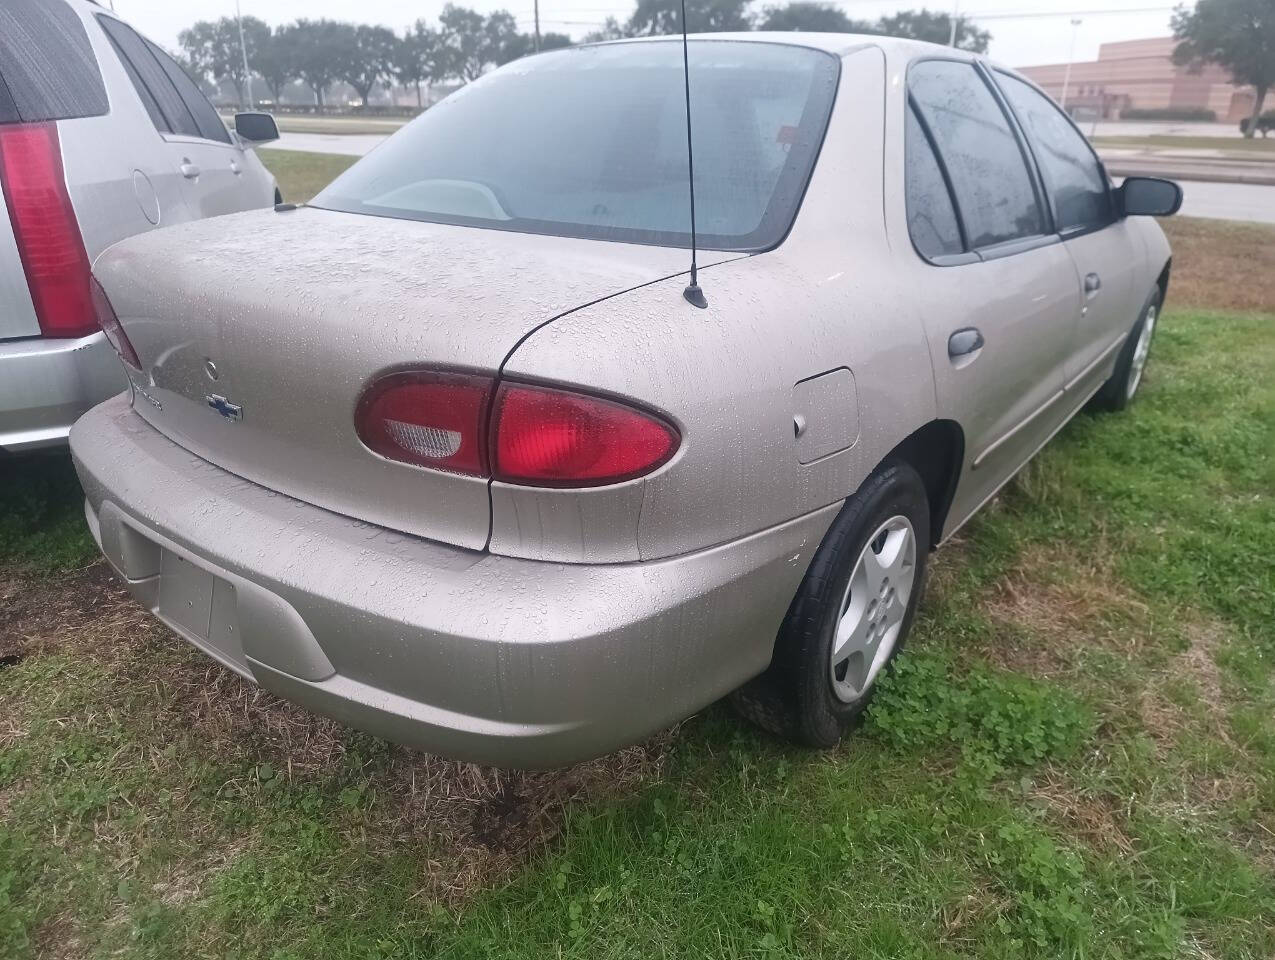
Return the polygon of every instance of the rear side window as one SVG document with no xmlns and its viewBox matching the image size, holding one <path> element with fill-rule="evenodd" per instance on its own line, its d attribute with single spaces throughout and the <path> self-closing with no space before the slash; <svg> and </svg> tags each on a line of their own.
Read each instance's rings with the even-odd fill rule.
<svg viewBox="0 0 1275 960">
<path fill-rule="evenodd" d="M 1025 82 L 1007 74 L 998 74 L 998 83 L 1026 132 L 1054 205 L 1057 229 L 1062 233 L 1104 226 L 1112 220 L 1111 202 L 1105 177 L 1092 150 L 1085 139 L 1055 104 L 1040 92 Z"/>
<path fill-rule="evenodd" d="M 104 115 L 109 111 L 109 103 L 96 59 L 82 23 L 71 8 L 59 0 L 4 0 L 0 5 L 0 123 L 36 122 Z"/>
<path fill-rule="evenodd" d="M 177 63 L 160 48 L 150 41 L 146 41 L 147 46 L 168 77 L 194 121 L 199 131 L 199 135 L 207 139 L 231 143 L 229 132 L 212 105 L 204 96 L 195 83 Z"/>
<path fill-rule="evenodd" d="M 905 177 L 907 212 L 910 235 L 919 253 L 928 258 L 963 253 L 964 246 L 948 183 L 926 131 L 918 119 L 915 106 L 910 104 L 907 113 L 905 136 Z"/>
<path fill-rule="evenodd" d="M 157 128 L 162 132 L 209 139 L 231 144 L 229 133 L 211 105 L 181 68 L 163 51 L 114 18 L 99 15 L 99 20 L 122 61 L 141 99 Z"/>
<path fill-rule="evenodd" d="M 935 143 L 948 172 L 971 247 L 975 249 L 1045 233 L 1045 221 L 1023 150 L 998 102 L 972 64 L 954 61 L 924 61 L 914 64 L 909 72 L 909 92 Z"/>
</svg>

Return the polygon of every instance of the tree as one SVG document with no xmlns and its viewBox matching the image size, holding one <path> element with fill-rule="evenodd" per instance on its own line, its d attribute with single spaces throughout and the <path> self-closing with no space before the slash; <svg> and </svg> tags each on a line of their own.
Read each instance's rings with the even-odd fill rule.
<svg viewBox="0 0 1275 960">
<path fill-rule="evenodd" d="M 631 35 L 627 29 L 627 25 L 623 25 L 613 17 L 608 16 L 605 21 L 603 27 L 599 30 L 588 33 L 585 38 L 585 43 L 594 43 L 625 38 Z"/>
<path fill-rule="evenodd" d="M 418 19 L 412 28 L 407 31 L 402 41 L 398 45 L 393 65 L 393 73 L 397 80 L 406 86 L 415 86 L 418 107 L 423 107 L 422 84 L 427 84 L 436 77 L 445 75 L 441 58 L 442 40 L 438 31 L 429 26 L 423 19 Z"/>
<path fill-rule="evenodd" d="M 296 53 L 293 43 L 295 36 L 284 27 L 279 27 L 269 36 L 268 41 L 259 46 L 250 64 L 262 78 L 269 89 L 274 102 L 278 103 L 281 99 L 284 88 L 298 76 L 295 63 Z"/>
<path fill-rule="evenodd" d="M 288 41 L 295 52 L 295 74 L 313 90 L 316 105 L 323 107 L 326 89 L 342 76 L 356 46 L 355 28 L 349 24 L 326 19 L 312 20 L 302 18 L 285 30 L 290 34 Z"/>
<path fill-rule="evenodd" d="M 442 59 L 445 75 L 471 81 L 482 75 L 488 64 L 484 17 L 473 10 L 449 3 L 443 7 L 439 20 L 444 55 Z"/>
<path fill-rule="evenodd" d="M 804 0 L 794 0 L 782 6 L 766 6 L 757 29 L 769 31 L 798 31 L 864 33 L 875 32 L 868 22 L 853 20 L 840 9 L 827 3 Z"/>
<path fill-rule="evenodd" d="M 746 31 L 751 29 L 751 20 L 747 10 L 750 0 L 687 0 L 686 7 L 687 28 L 689 32 Z M 677 34 L 683 31 L 680 0 L 637 0 L 637 6 L 627 25 L 627 33 L 631 36 L 647 36 Z"/>
<path fill-rule="evenodd" d="M 952 20 L 948 13 L 938 13 L 925 9 L 900 12 L 892 16 L 882 16 L 870 31 L 883 35 L 907 38 L 947 45 L 951 36 Z M 991 39 L 990 32 L 977 28 L 967 17 L 958 16 L 956 20 L 956 48 L 978 53 L 986 53 Z"/>
<path fill-rule="evenodd" d="M 179 42 L 190 66 L 197 77 L 211 76 L 216 82 L 231 81 L 235 86 L 241 105 L 246 105 L 249 99 L 248 83 L 250 78 L 244 69 L 244 46 L 246 48 L 250 69 L 254 68 L 259 52 L 272 41 L 270 28 L 261 20 L 250 16 L 242 19 L 244 45 L 241 47 L 239 23 L 233 18 L 224 17 L 216 21 L 201 21 L 179 34 Z"/>
<path fill-rule="evenodd" d="M 532 52 L 535 42 L 530 35 L 519 33 L 516 21 L 511 13 L 501 10 L 489 15 L 483 26 L 483 48 L 486 61 L 499 66 Z"/>
<path fill-rule="evenodd" d="M 568 47 L 573 45 L 573 41 L 569 35 L 553 32 L 546 32 L 541 34 L 540 51 L 546 51 Z"/>
<path fill-rule="evenodd" d="M 1198 70 L 1207 62 L 1227 69 L 1236 83 L 1254 85 L 1256 95 L 1253 112 L 1243 134 L 1250 139 L 1256 131 L 1267 93 L 1275 82 L 1275 0 L 1199 0 L 1192 11 L 1179 6 L 1172 19 L 1173 34 L 1179 42 L 1174 51 L 1173 62 Z"/>
<path fill-rule="evenodd" d="M 393 75 L 400 39 L 389 29 L 382 26 L 360 25 L 354 28 L 353 45 L 348 54 L 341 62 L 338 76 L 355 89 L 364 105 L 368 103 L 373 88 Z"/>
</svg>

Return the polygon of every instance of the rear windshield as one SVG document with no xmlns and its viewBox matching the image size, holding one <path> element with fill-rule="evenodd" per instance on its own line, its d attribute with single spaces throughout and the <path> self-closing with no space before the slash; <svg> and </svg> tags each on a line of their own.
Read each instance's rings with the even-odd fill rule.
<svg viewBox="0 0 1275 960">
<path fill-rule="evenodd" d="M 83 25 L 73 10 L 60 0 L 0 0 L 0 123 L 36 122 L 101 115 L 108 113 L 109 104 L 97 62 Z"/>
<path fill-rule="evenodd" d="M 426 112 L 338 178 L 313 201 L 314 206 L 351 212 L 533 233 L 688 247 L 690 218 L 681 40 L 618 44 L 562 50 L 517 61 L 466 86 Z M 833 100 L 840 62 L 833 56 L 813 49 L 781 44 L 711 40 L 690 42 L 690 62 L 697 227 L 700 245 L 721 250 L 758 250 L 777 245 L 790 227 L 820 145 Z"/>
</svg>

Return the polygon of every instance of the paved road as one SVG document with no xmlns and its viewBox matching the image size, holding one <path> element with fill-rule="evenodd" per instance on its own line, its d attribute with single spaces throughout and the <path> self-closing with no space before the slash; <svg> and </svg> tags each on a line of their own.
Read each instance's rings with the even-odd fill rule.
<svg viewBox="0 0 1275 960">
<path fill-rule="evenodd" d="M 1217 219 L 1249 220 L 1275 224 L 1275 186 L 1184 181 L 1185 199 L 1182 214 Z M 283 133 L 277 145 L 281 149 L 360 156 L 366 153 L 385 139 L 381 134 L 337 135 L 298 133 Z"/>
<path fill-rule="evenodd" d="M 1219 219 L 1244 220 L 1275 224 L 1275 186 L 1187 181 L 1180 181 L 1185 192 L 1182 215 Z"/>
<path fill-rule="evenodd" d="M 388 135 L 380 134 L 328 134 L 283 132 L 277 142 L 271 145 L 280 149 L 354 156 L 362 156 L 385 140 Z"/>
</svg>

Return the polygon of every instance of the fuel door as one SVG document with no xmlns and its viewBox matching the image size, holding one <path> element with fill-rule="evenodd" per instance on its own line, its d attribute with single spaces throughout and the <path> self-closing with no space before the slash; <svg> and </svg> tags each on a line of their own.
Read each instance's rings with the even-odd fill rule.
<svg viewBox="0 0 1275 960">
<path fill-rule="evenodd" d="M 857 389 L 853 372 L 848 368 L 842 367 L 798 381 L 793 388 L 793 426 L 796 450 L 799 463 L 808 464 L 852 447 L 859 439 L 859 418 Z"/>
</svg>

